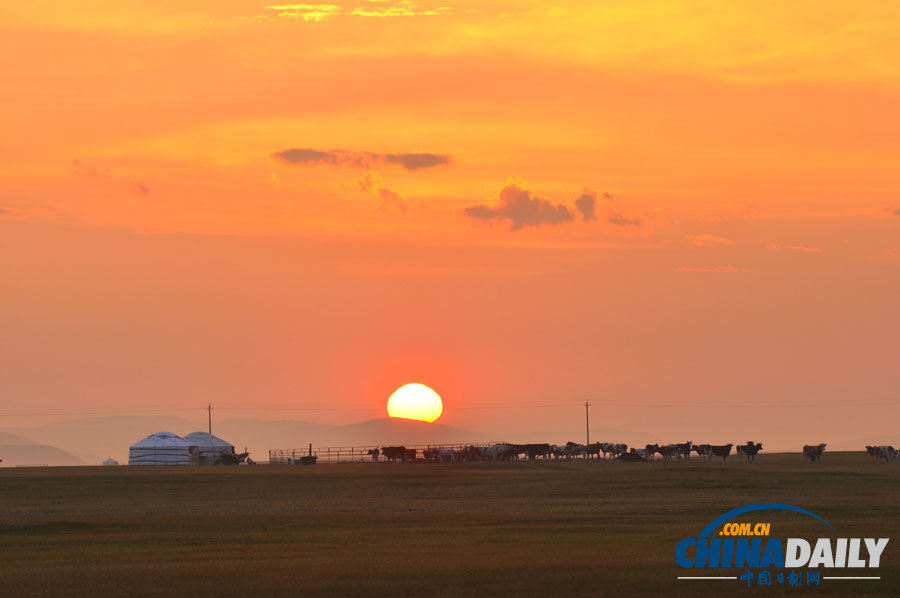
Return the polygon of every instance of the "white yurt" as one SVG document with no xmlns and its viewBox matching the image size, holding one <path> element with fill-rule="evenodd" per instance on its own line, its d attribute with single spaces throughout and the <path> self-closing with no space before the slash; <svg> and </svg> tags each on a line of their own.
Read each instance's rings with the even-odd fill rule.
<svg viewBox="0 0 900 598">
<path fill-rule="evenodd" d="M 198 431 L 185 435 L 184 440 L 198 447 L 199 451 L 199 464 L 204 465 L 213 465 L 225 454 L 235 455 L 235 450 L 233 445 L 222 439 L 206 432 Z"/>
<path fill-rule="evenodd" d="M 130 447 L 129 454 L 129 465 L 199 465 L 199 451 L 197 446 L 170 432 L 162 431 L 151 435 Z"/>
</svg>

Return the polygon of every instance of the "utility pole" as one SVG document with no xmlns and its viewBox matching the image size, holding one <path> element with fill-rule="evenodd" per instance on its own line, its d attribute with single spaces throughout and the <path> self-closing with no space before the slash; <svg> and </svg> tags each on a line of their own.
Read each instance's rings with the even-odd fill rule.
<svg viewBox="0 0 900 598">
<path fill-rule="evenodd" d="M 586 401 L 584 405 L 585 405 L 586 422 L 586 446 L 591 444 L 590 443 L 589 420 L 589 410 L 590 402 Z"/>
<path fill-rule="evenodd" d="M 208 408 L 208 419 L 209 433 L 211 436 L 211 415 L 212 407 L 211 403 L 209 403 Z"/>
</svg>

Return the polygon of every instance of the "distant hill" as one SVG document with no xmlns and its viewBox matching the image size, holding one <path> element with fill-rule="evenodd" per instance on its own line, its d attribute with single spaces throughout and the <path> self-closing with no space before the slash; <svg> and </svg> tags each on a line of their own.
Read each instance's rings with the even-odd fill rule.
<svg viewBox="0 0 900 598">
<path fill-rule="evenodd" d="M 0 445 L 32 445 L 36 443 L 32 440 L 16 434 L 0 430 Z"/>
<path fill-rule="evenodd" d="M 53 466 L 76 465 L 85 465 L 85 461 L 69 453 L 52 446 L 39 444 L 0 444 L 0 457 L 3 461 L 0 465 L 8 467 L 26 465 L 46 465 Z"/>
<path fill-rule="evenodd" d="M 269 449 L 284 448 L 304 448 L 310 443 L 318 447 L 399 444 L 429 444 L 479 442 L 498 440 L 493 435 L 468 431 L 437 423 L 385 418 L 347 425 L 330 425 L 291 420 L 271 421 L 248 418 L 214 422 L 212 433 L 234 444 L 238 451 L 248 448 L 255 459 L 266 462 Z M 166 430 L 182 436 L 194 431 L 206 431 L 207 422 L 193 422 L 177 416 L 115 416 L 74 420 L 25 429 L 9 429 L 1 432 L 11 436 L 32 438 L 36 441 L 54 445 L 79 456 L 88 463 L 97 464 L 109 455 L 122 463 L 127 463 L 129 446 L 155 432 Z"/>
</svg>

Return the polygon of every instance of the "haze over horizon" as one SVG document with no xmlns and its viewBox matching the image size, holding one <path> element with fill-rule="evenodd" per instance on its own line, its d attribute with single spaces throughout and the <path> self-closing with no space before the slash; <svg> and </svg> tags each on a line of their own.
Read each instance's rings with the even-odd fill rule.
<svg viewBox="0 0 900 598">
<path fill-rule="evenodd" d="M 443 424 L 467 430 L 583 439 L 585 401 L 592 401 L 592 426 L 664 441 L 726 442 L 752 439 L 777 447 L 895 435 L 899 444 L 900 220 L 900 118 L 900 8 L 889 3 L 793 2 L 564 1 L 550 8 L 537 2 L 366 2 L 272 6 L 249 0 L 139 3 L 60 1 L 0 5 L 5 94 L 0 97 L 0 428 L 27 428 L 90 415 L 189 414 L 202 422 L 210 400 L 219 419 L 288 417 L 338 426 L 384 416 L 387 397 L 405 382 L 426 383 L 444 398 Z"/>
</svg>

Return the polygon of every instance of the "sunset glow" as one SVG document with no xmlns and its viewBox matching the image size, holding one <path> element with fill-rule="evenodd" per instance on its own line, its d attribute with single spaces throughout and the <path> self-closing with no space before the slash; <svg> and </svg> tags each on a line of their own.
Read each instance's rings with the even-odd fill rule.
<svg viewBox="0 0 900 598">
<path fill-rule="evenodd" d="M 13 291 L 0 293 L 0 383 L 8 425 L 39 424 L 71 411 L 131 411 L 218 401 L 221 417 L 252 408 L 267 418 L 293 408 L 324 423 L 361 422 L 383 407 L 384 386 L 415 372 L 455 399 L 441 422 L 503 436 L 573 432 L 585 399 L 604 409 L 603 425 L 642 437 L 681 426 L 687 437 L 739 441 L 771 427 L 770 444 L 828 430 L 852 442 L 874 429 L 887 435 L 900 412 L 850 407 L 848 397 L 896 405 L 900 261 L 900 5 L 894 2 L 605 0 L 517 1 L 358 0 L 311 4 L 230 0 L 138 2 L 62 0 L 0 3 L 3 93 L 0 99 L 0 284 Z M 749 409 L 761 396 L 781 410 L 775 423 L 766 409 Z M 723 430 L 720 405 L 742 409 Z"/>
<path fill-rule="evenodd" d="M 441 416 L 443 409 L 442 401 L 439 395 L 432 389 L 424 385 L 416 383 L 410 383 L 399 388 L 390 396 L 387 405 L 387 411 L 390 417 L 418 420 L 432 422 Z"/>
</svg>

